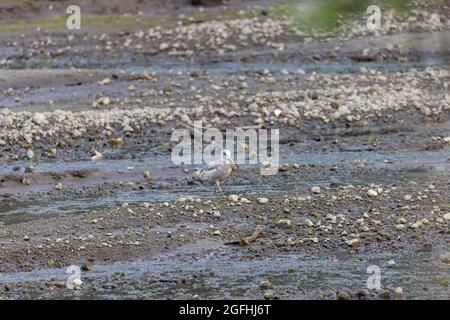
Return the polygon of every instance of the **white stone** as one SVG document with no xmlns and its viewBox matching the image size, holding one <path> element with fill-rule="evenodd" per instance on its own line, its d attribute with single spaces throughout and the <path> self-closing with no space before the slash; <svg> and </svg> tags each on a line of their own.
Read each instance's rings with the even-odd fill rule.
<svg viewBox="0 0 450 320">
<path fill-rule="evenodd" d="M 311 188 L 311 192 L 316 194 L 320 194 L 321 192 L 321 190 L 319 186 L 315 186 Z"/>
</svg>

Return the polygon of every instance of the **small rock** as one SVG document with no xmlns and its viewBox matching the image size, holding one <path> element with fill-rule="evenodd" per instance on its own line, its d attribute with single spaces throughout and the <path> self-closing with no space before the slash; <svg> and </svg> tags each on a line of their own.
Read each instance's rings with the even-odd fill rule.
<svg viewBox="0 0 450 320">
<path fill-rule="evenodd" d="M 352 239 L 346 242 L 348 246 L 349 245 L 351 247 L 358 247 L 359 245 L 359 239 Z"/>
<path fill-rule="evenodd" d="M 422 222 L 418 221 L 412 224 L 411 225 L 410 227 L 414 229 L 417 229 L 421 227 L 422 226 Z"/>
<path fill-rule="evenodd" d="M 122 145 L 123 143 L 123 138 L 121 137 L 112 137 L 108 140 L 108 144 L 114 147 L 117 147 Z"/>
<path fill-rule="evenodd" d="M 92 260 L 88 260 L 87 262 L 82 265 L 81 269 L 85 271 L 88 271 L 93 269 L 93 262 Z"/>
<path fill-rule="evenodd" d="M 407 223 L 407 220 L 405 218 L 401 217 L 402 218 L 397 219 L 396 223 L 399 224 L 403 224 Z"/>
<path fill-rule="evenodd" d="M 397 287 L 396 289 L 395 287 L 394 294 L 398 297 L 402 297 L 403 295 L 403 289 L 401 287 Z"/>
<path fill-rule="evenodd" d="M 239 200 L 239 196 L 235 194 L 233 194 L 228 197 L 229 201 L 236 202 L 240 201 Z"/>
<path fill-rule="evenodd" d="M 264 204 L 268 203 L 269 199 L 265 198 L 258 198 L 258 203 L 263 204 Z"/>
<path fill-rule="evenodd" d="M 390 268 L 394 267 L 396 263 L 395 262 L 394 260 L 391 260 L 387 261 L 384 265 L 385 267 Z"/>
<path fill-rule="evenodd" d="M 34 158 L 34 154 L 33 150 L 29 149 L 27 152 L 27 156 L 29 159 L 33 159 Z"/>
<path fill-rule="evenodd" d="M 311 192 L 315 194 L 320 194 L 321 192 L 321 190 L 319 186 L 315 186 L 311 188 Z"/>
<path fill-rule="evenodd" d="M 346 292 L 344 291 L 340 291 L 342 292 L 339 292 L 337 296 L 338 300 L 348 300 L 350 299 L 350 295 Z"/>
<path fill-rule="evenodd" d="M 78 290 L 81 289 L 81 286 L 83 282 L 82 283 L 81 279 L 75 279 L 72 281 L 74 288 L 74 289 Z"/>
<path fill-rule="evenodd" d="M 291 220 L 287 219 L 281 219 L 277 222 L 277 226 L 283 228 L 288 229 L 286 228 L 291 228 L 293 224 L 292 224 Z"/>
<path fill-rule="evenodd" d="M 388 300 L 391 298 L 391 294 L 389 290 L 385 289 L 387 290 L 383 290 L 379 295 L 379 297 L 383 299 Z"/>
<path fill-rule="evenodd" d="M 161 51 L 165 50 L 169 48 L 169 44 L 165 43 L 161 43 L 159 46 L 159 50 Z"/>
<path fill-rule="evenodd" d="M 195 70 L 191 72 L 190 75 L 191 77 L 196 78 L 201 77 L 203 74 L 201 71 Z"/>
<path fill-rule="evenodd" d="M 357 294 L 360 300 L 361 299 L 367 299 L 370 295 L 369 291 L 366 289 L 361 289 L 363 290 L 359 290 Z"/>
<path fill-rule="evenodd" d="M 369 191 L 368 189 L 367 195 L 370 197 L 377 197 L 378 195 L 377 191 L 370 189 Z"/>
<path fill-rule="evenodd" d="M 144 171 L 144 176 L 145 180 L 149 181 L 152 180 L 152 175 L 150 171 Z"/>
<path fill-rule="evenodd" d="M 272 289 L 273 287 L 272 283 L 270 281 L 264 280 L 266 281 L 261 281 L 259 285 L 260 288 L 263 289 Z"/>
<path fill-rule="evenodd" d="M 95 107 L 102 106 L 108 106 L 111 102 L 110 98 L 108 97 L 102 97 L 98 99 L 93 103 L 94 108 Z"/>
<path fill-rule="evenodd" d="M 263 299 L 270 300 L 274 299 L 275 295 L 273 291 L 269 291 L 265 292 L 263 296 L 265 298 Z"/>
<path fill-rule="evenodd" d="M 94 155 L 92 156 L 91 160 L 94 161 L 100 161 L 102 159 L 102 155 L 99 151 L 95 150 L 93 150 Z"/>
<path fill-rule="evenodd" d="M 166 93 L 170 93 L 174 91 L 172 85 L 170 84 L 166 84 L 163 88 L 163 92 Z"/>
<path fill-rule="evenodd" d="M 97 82 L 99 85 L 106 85 L 111 83 L 111 79 L 107 78 L 106 78 L 102 80 Z"/>
</svg>

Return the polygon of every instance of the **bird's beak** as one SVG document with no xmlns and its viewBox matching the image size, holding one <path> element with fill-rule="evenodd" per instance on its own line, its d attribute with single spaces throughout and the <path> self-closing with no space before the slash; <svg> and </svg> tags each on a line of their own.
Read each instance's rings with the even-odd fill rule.
<svg viewBox="0 0 450 320">
<path fill-rule="evenodd" d="M 234 168 L 239 168 L 239 165 L 235 162 L 231 158 L 227 156 L 228 159 Z"/>
</svg>

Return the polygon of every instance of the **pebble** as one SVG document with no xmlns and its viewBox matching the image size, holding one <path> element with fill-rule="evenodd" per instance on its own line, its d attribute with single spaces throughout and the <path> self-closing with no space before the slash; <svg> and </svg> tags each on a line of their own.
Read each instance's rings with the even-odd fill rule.
<svg viewBox="0 0 450 320">
<path fill-rule="evenodd" d="M 260 288 L 263 289 L 272 289 L 273 287 L 272 283 L 270 281 L 264 280 L 265 281 L 261 281 L 259 285 Z"/>
<path fill-rule="evenodd" d="M 359 239 L 355 239 L 357 238 L 353 239 L 352 239 L 346 242 L 348 246 L 349 245 L 351 247 L 358 247 L 359 245 Z"/>
<path fill-rule="evenodd" d="M 85 271 L 88 271 L 93 269 L 93 262 L 90 260 L 88 261 L 82 265 L 81 269 Z"/>
<path fill-rule="evenodd" d="M 361 289 L 363 290 L 359 290 L 358 293 L 358 297 L 361 299 L 365 299 L 369 297 L 370 295 L 369 291 L 366 289 Z"/>
<path fill-rule="evenodd" d="M 388 300 L 391 298 L 391 294 L 389 290 L 385 289 L 387 290 L 383 290 L 379 295 L 379 297 L 383 299 Z"/>
<path fill-rule="evenodd" d="M 394 267 L 396 263 L 395 262 L 394 260 L 391 260 L 387 261 L 384 265 L 385 267 L 390 268 Z"/>
<path fill-rule="evenodd" d="M 241 199 L 240 197 L 240 202 L 246 204 L 248 204 L 252 202 L 246 198 L 242 197 Z"/>
<path fill-rule="evenodd" d="M 82 283 L 83 283 L 81 279 L 74 279 L 72 282 L 74 286 L 74 289 L 78 290 L 82 288 L 81 287 Z"/>
<path fill-rule="evenodd" d="M 405 195 L 404 198 L 405 201 L 410 201 L 412 198 L 412 196 L 408 194 L 409 195 Z"/>
<path fill-rule="evenodd" d="M 263 299 L 270 300 L 274 299 L 275 295 L 273 291 L 269 291 L 265 292 L 263 296 L 265 298 Z"/>
<path fill-rule="evenodd" d="M 396 289 L 395 287 L 394 294 L 398 297 L 404 296 L 403 295 L 403 289 L 401 287 L 397 287 Z"/>
<path fill-rule="evenodd" d="M 277 226 L 285 229 L 291 228 L 293 224 L 292 224 L 291 220 L 287 219 L 281 219 L 277 222 Z"/>
<path fill-rule="evenodd" d="M 265 204 L 269 202 L 269 199 L 265 198 L 258 198 L 258 203 L 263 204 Z"/>
<path fill-rule="evenodd" d="M 314 224 L 310 219 L 306 219 L 304 222 L 306 226 L 307 225 L 309 227 L 315 226 L 314 225 Z"/>
<path fill-rule="evenodd" d="M 102 155 L 99 151 L 95 150 L 93 151 L 94 155 L 91 158 L 92 161 L 100 161 L 102 159 Z"/>
<path fill-rule="evenodd" d="M 422 222 L 418 221 L 412 224 L 411 225 L 410 227 L 414 229 L 417 229 L 421 227 L 422 226 Z"/>
<path fill-rule="evenodd" d="M 149 181 L 152 180 L 152 175 L 150 171 L 144 171 L 144 176 L 145 180 Z"/>
<path fill-rule="evenodd" d="M 396 223 L 399 224 L 403 224 L 407 223 L 407 220 L 405 218 L 401 217 L 402 218 L 397 219 Z"/>
<path fill-rule="evenodd" d="M 111 83 L 111 79 L 107 78 L 106 78 L 102 80 L 97 82 L 99 85 L 106 85 Z"/>
<path fill-rule="evenodd" d="M 369 191 L 368 189 L 367 195 L 370 197 L 377 197 L 378 195 L 377 191 L 370 189 Z"/>
<path fill-rule="evenodd" d="M 233 194 L 228 197 L 229 201 L 236 202 L 240 201 L 239 200 L 239 196 L 235 194 Z"/>
<path fill-rule="evenodd" d="M 337 296 L 338 300 L 348 300 L 350 299 L 350 295 L 346 292 L 344 291 L 340 291 L 342 292 L 339 292 Z"/>
<path fill-rule="evenodd" d="M 27 156 L 29 159 L 33 159 L 34 158 L 34 154 L 33 150 L 29 149 L 27 152 Z"/>
</svg>

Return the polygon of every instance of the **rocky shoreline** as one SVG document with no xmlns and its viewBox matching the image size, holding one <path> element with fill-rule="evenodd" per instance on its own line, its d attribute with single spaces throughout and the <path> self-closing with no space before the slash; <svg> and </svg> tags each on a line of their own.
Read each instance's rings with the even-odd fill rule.
<svg viewBox="0 0 450 320">
<path fill-rule="evenodd" d="M 359 18 L 332 32 L 298 30 L 283 7 L 273 1 L 231 1 L 225 6 L 185 7 L 174 1 L 163 5 L 129 0 L 129 15 L 116 14 L 113 3 L 102 5 L 87 0 L 85 27 L 77 33 L 64 29 L 63 19 L 53 16 L 66 2 L 42 2 L 41 9 L 28 12 L 33 19 L 10 26 L 0 25 L 0 299 L 342 299 L 448 299 L 450 195 L 449 67 L 449 7 L 444 4 L 429 6 L 416 5 L 406 18 L 387 10 L 383 27 L 377 34 L 367 32 Z M 195 180 L 195 166 L 176 166 L 170 161 L 172 131 L 180 127 L 193 132 L 192 121 L 202 121 L 204 128 L 249 128 L 280 129 L 280 170 L 276 176 L 260 176 L 258 166 L 244 165 L 224 184 L 224 193 L 214 196 L 210 187 Z M 368 267 L 375 265 L 382 270 L 383 286 L 378 289 L 367 289 Z M 72 265 L 81 267 L 81 281 L 75 289 L 67 289 L 67 268 Z M 11 6 L 5 11 L 0 3 L 0 18 L 26 17 Z M 109 14 L 98 15 L 100 9 Z"/>
</svg>

